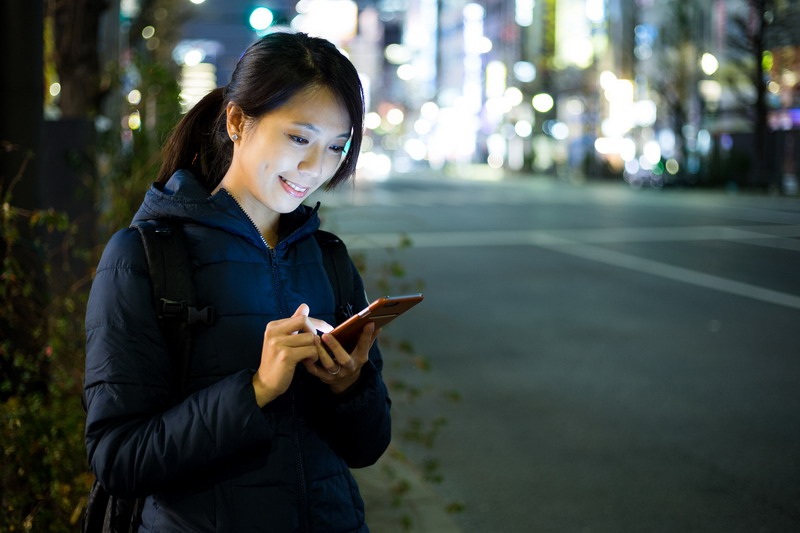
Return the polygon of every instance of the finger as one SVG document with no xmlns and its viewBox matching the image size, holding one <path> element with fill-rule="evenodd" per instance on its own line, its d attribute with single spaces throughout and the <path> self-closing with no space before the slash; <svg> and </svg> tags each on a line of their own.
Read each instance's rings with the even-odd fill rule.
<svg viewBox="0 0 800 533">
<path fill-rule="evenodd" d="M 325 334 L 322 338 L 323 342 L 327 345 L 330 353 L 333 354 L 333 360 L 335 364 L 338 364 L 351 371 L 356 369 L 358 365 L 356 361 L 338 341 L 335 337 L 329 334 Z"/>
<path fill-rule="evenodd" d="M 310 312 L 310 307 L 306 303 L 300 304 L 291 318 L 298 318 L 303 317 L 303 322 L 302 327 L 297 330 L 299 331 L 305 331 L 313 333 L 314 331 L 309 325 L 308 317 Z"/>
<path fill-rule="evenodd" d="M 309 316 L 310 309 L 308 305 L 304 303 L 297 308 L 295 312 L 292 316 L 292 318 L 300 316 L 307 317 Z"/>
<path fill-rule="evenodd" d="M 333 326 L 322 320 L 317 318 L 309 317 L 308 321 L 309 320 L 313 328 L 317 331 L 325 332 L 329 332 L 333 330 Z"/>
<path fill-rule="evenodd" d="M 270 337 L 270 341 L 277 345 L 293 348 L 308 346 L 317 346 L 321 344 L 316 334 L 309 333 L 303 332 L 305 333 L 299 333 L 288 335 Z"/>
<path fill-rule="evenodd" d="M 299 306 L 291 318 L 303 317 L 304 321 L 301 330 L 316 334 L 319 331 L 329 331 L 334 328 L 322 320 L 310 317 L 310 307 L 304 303 Z"/>
<path fill-rule="evenodd" d="M 337 362 L 339 362 L 349 356 L 346 351 L 341 345 L 335 337 L 329 333 L 324 333 L 321 337 L 322 341 L 327 347 L 329 352 Z"/>
<path fill-rule="evenodd" d="M 362 330 L 361 334 L 357 343 L 354 353 L 363 354 L 368 358 L 368 353 L 372 345 L 377 337 L 380 330 L 375 326 L 374 322 L 369 322 Z"/>
<path fill-rule="evenodd" d="M 266 334 L 283 335 L 288 335 L 303 331 L 307 331 L 306 324 L 307 318 L 303 315 L 299 314 L 290 318 L 277 320 L 268 323 L 265 330 Z"/>
<path fill-rule="evenodd" d="M 319 332 L 316 337 L 319 343 L 318 348 L 318 359 L 320 363 L 323 367 L 330 368 L 335 367 L 336 363 L 336 359 L 326 346 L 322 338 L 323 333 Z"/>
</svg>

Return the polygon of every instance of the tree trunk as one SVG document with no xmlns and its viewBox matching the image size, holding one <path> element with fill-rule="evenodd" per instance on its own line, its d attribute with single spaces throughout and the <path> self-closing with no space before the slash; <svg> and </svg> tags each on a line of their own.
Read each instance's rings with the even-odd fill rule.
<svg viewBox="0 0 800 533">
<path fill-rule="evenodd" d="M 100 87 L 100 68 L 98 54 L 99 23 L 101 13 L 110 6 L 108 0 L 49 0 L 48 8 L 54 22 L 55 52 L 55 61 L 61 84 L 60 109 L 64 118 L 91 118 L 98 111 L 102 95 Z"/>
<path fill-rule="evenodd" d="M 765 29 L 766 0 L 751 0 L 753 30 L 752 35 L 754 68 L 753 73 L 753 83 L 756 94 L 754 114 L 755 160 L 754 168 L 756 184 L 760 186 L 771 185 L 774 175 L 774 166 L 767 153 L 767 145 L 769 132 L 768 125 L 768 109 L 766 97 L 766 86 L 763 59 L 765 48 Z"/>
</svg>

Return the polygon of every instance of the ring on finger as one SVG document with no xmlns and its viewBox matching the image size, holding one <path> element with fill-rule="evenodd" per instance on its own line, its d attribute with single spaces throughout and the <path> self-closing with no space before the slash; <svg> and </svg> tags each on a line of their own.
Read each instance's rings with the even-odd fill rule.
<svg viewBox="0 0 800 533">
<path fill-rule="evenodd" d="M 337 365 L 335 369 L 336 370 L 328 370 L 328 373 L 332 375 L 336 375 L 340 372 L 341 368 L 341 366 L 337 361 Z"/>
</svg>

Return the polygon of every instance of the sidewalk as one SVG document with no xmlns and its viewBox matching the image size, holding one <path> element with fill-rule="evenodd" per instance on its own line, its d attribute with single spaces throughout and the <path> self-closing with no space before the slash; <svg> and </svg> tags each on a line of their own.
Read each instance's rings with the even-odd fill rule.
<svg viewBox="0 0 800 533">
<path fill-rule="evenodd" d="M 351 470 L 358 483 L 365 502 L 367 523 L 373 533 L 462 533 L 453 518 L 446 510 L 446 503 L 423 477 L 418 468 L 408 461 L 395 457 L 389 449 L 373 467 Z M 398 506 L 394 506 L 392 500 L 391 485 L 401 480 L 409 484 L 409 488 Z M 390 475 L 387 469 L 395 474 Z"/>
</svg>

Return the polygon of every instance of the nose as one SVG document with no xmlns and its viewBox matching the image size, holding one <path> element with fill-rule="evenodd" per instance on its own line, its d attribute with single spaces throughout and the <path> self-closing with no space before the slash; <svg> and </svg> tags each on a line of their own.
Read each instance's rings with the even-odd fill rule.
<svg viewBox="0 0 800 533">
<path fill-rule="evenodd" d="M 299 172 L 304 175 L 311 178 L 318 178 L 323 174 L 324 156 L 321 149 L 310 149 L 305 152 L 303 157 L 298 165 Z"/>
</svg>

